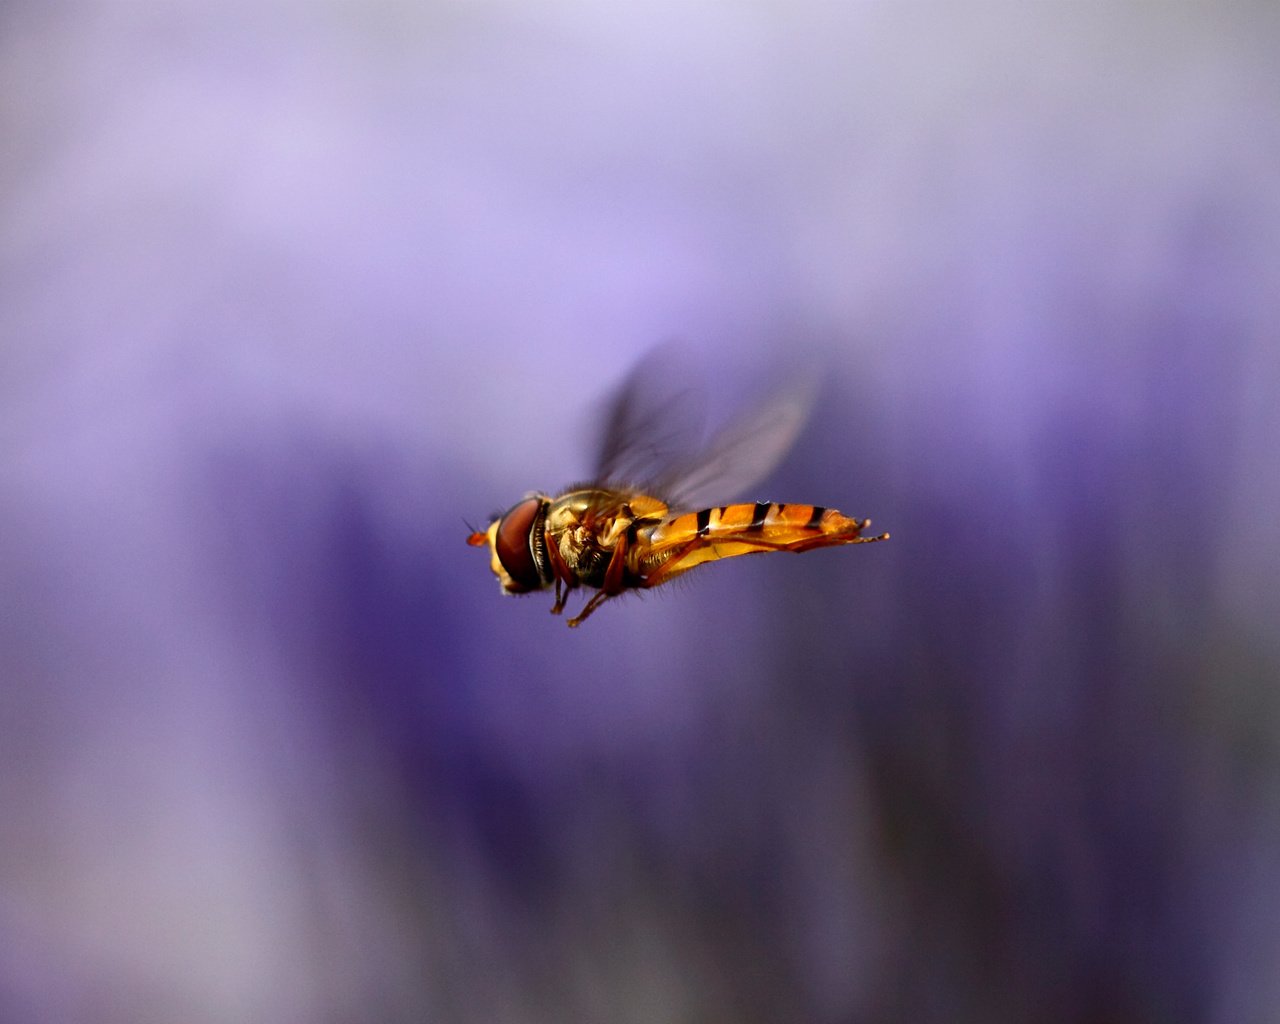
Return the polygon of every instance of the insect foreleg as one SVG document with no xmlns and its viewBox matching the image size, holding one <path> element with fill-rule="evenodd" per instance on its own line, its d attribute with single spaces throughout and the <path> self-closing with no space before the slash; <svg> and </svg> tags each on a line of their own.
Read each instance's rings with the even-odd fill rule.
<svg viewBox="0 0 1280 1024">
<path fill-rule="evenodd" d="M 557 615 L 562 613 L 570 593 L 578 584 L 577 578 L 570 570 L 561 553 L 557 539 L 549 535 L 546 538 L 546 551 L 554 581 L 556 598 L 550 613 Z"/>
</svg>

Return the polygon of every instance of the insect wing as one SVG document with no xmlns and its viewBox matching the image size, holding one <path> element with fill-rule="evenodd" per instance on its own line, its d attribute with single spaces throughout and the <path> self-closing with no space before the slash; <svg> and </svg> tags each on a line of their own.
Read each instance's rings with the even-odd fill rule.
<svg viewBox="0 0 1280 1024">
<path fill-rule="evenodd" d="M 705 398 L 690 359 L 673 344 L 656 347 L 632 371 L 609 400 L 603 418 L 600 443 L 595 464 L 595 482 L 607 487 L 646 490 L 670 472 L 670 467 L 696 449 L 703 436 Z"/>
<path fill-rule="evenodd" d="M 603 487 L 654 494 L 670 502 L 673 511 L 723 503 L 768 476 L 794 444 L 807 419 L 816 388 L 814 378 L 795 376 L 748 412 L 731 421 L 704 443 L 705 393 L 690 356 L 671 343 L 655 349 L 639 363 L 612 397 L 605 413 L 595 479 Z"/>
<path fill-rule="evenodd" d="M 695 509 L 722 504 L 751 487 L 769 474 L 793 446 L 807 420 L 815 392 L 814 382 L 809 379 L 797 379 L 751 410 L 733 420 L 715 434 L 698 454 L 673 463 L 652 480 L 656 491 L 670 500 L 674 509 Z"/>
</svg>

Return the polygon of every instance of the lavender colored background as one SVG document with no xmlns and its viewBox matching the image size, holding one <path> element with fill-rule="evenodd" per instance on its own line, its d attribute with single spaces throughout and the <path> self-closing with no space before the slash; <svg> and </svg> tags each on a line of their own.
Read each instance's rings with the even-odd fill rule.
<svg viewBox="0 0 1280 1024">
<path fill-rule="evenodd" d="M 105 2 L 5 3 L 0 26 L 0 1019 L 40 1022 L 1274 1021 L 1280 1013 L 1280 466 L 1280 220 L 1277 19 L 1262 5 L 935 8 L 814 4 L 650 5 L 618 11 L 584 3 Z M 590 410 L 643 351 L 664 338 L 685 338 L 709 366 L 719 412 L 763 365 L 818 365 L 825 385 L 797 452 L 754 497 L 831 504 L 894 532 L 888 545 L 720 564 L 665 594 L 607 605 L 579 632 L 548 616 L 548 598 L 504 599 L 462 526 L 536 488 L 556 488 L 588 473 Z"/>
</svg>

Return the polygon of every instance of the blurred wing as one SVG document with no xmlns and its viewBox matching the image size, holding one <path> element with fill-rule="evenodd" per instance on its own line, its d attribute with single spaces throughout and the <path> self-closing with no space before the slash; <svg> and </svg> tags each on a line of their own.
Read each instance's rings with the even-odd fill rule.
<svg viewBox="0 0 1280 1024">
<path fill-rule="evenodd" d="M 635 367 L 609 401 L 604 414 L 595 471 L 597 483 L 622 487 L 645 488 L 669 473 L 670 467 L 696 449 L 703 434 L 705 401 L 700 384 L 701 377 L 693 369 L 689 357 L 672 344 L 656 347 Z"/>
<path fill-rule="evenodd" d="M 813 402 L 815 387 L 812 380 L 796 380 L 784 389 L 777 391 L 750 412 L 732 421 L 719 431 L 698 455 L 673 464 L 651 480 L 656 494 L 670 502 L 673 509 L 695 509 L 724 504 L 768 475 L 792 447 L 804 426 Z"/>
</svg>

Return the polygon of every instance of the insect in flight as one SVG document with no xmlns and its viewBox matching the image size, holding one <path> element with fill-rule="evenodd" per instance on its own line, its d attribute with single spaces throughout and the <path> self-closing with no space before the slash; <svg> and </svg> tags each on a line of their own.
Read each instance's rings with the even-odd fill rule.
<svg viewBox="0 0 1280 1024">
<path fill-rule="evenodd" d="M 490 547 L 492 569 L 506 594 L 521 594 L 555 587 L 553 614 L 562 614 L 571 593 L 581 585 L 596 591 L 567 625 L 577 627 L 604 602 L 630 590 L 644 590 L 665 584 L 699 565 L 720 559 L 776 551 L 802 552 L 818 548 L 886 540 L 890 535 L 862 536 L 871 520 L 851 518 L 825 506 L 766 502 L 712 505 L 762 479 L 791 447 L 809 410 L 806 392 L 799 388 L 780 391 L 751 415 L 723 428 L 695 455 L 689 455 L 700 429 L 691 422 L 689 393 L 654 384 L 672 354 L 660 348 L 634 370 L 610 404 L 599 448 L 595 479 L 558 495 L 533 492 L 468 537 L 469 545 Z"/>
</svg>

